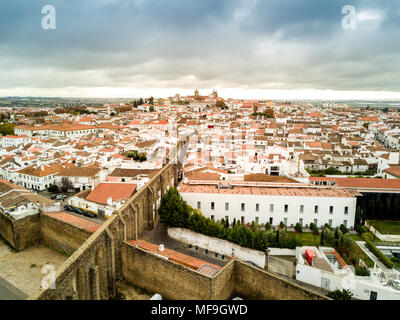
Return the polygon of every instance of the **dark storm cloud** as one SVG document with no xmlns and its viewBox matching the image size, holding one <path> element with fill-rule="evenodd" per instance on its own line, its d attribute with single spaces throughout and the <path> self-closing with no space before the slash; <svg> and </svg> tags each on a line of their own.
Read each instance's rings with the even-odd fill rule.
<svg viewBox="0 0 400 320">
<path fill-rule="evenodd" d="M 157 88 L 179 87 L 183 88 L 225 86 L 270 89 L 301 89 L 305 88 L 343 90 L 375 90 L 400 91 L 399 40 L 400 9 L 396 0 L 377 1 L 291 0 L 84 0 L 55 1 L 22 0 L 2 0 L 0 6 L 0 88 L 131 87 L 153 86 Z M 341 26 L 341 8 L 348 4 L 354 5 L 362 18 L 358 23 L 356 30 L 343 30 Z M 44 31 L 41 27 L 41 8 L 48 4 L 54 5 L 57 11 L 57 30 Z"/>
</svg>

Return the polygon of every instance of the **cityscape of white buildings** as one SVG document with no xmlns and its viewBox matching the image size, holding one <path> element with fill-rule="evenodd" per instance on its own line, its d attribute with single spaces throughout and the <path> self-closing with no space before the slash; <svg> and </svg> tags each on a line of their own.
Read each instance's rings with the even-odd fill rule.
<svg viewBox="0 0 400 320">
<path fill-rule="evenodd" d="M 180 139 L 189 138 L 182 159 L 183 165 L 178 190 L 186 202 L 212 220 L 239 221 L 243 224 L 270 224 L 277 227 L 281 222 L 292 227 L 297 224 L 307 227 L 313 222 L 318 228 L 327 224 L 333 227 L 343 226 L 353 230 L 360 187 L 357 183 L 348 185 L 339 180 L 364 175 L 362 188 L 375 190 L 377 178 L 385 183 L 385 187 L 400 193 L 400 157 L 400 112 L 393 110 L 354 108 L 344 104 L 322 104 L 226 99 L 219 98 L 217 92 L 202 97 L 197 89 L 193 96 L 156 99 L 154 105 L 146 102 L 137 106 L 112 104 L 84 107 L 91 114 L 76 114 L 58 112 L 53 108 L 41 108 L 47 113 L 39 124 L 36 118 L 20 115 L 32 109 L 16 110 L 4 108 L 0 112 L 11 114 L 13 119 L 19 119 L 13 134 L 0 137 L 0 178 L 22 188 L 10 190 L 6 184 L 0 198 L 9 192 L 42 193 L 53 185 L 77 194 L 68 199 L 68 204 L 107 218 L 151 179 L 152 175 L 165 164 L 165 155 Z M 324 281 L 311 275 L 314 271 L 301 258 L 303 253 L 299 251 L 295 253 L 298 263 L 298 280 L 318 286 Z M 10 214 L 18 218 L 21 210 L 39 210 L 33 201 L 29 206 L 14 209 Z M 310 177 L 311 170 L 321 171 L 335 169 L 324 177 Z M 314 248 L 314 252 L 322 259 L 328 249 Z M 132 155 L 134 151 L 138 154 L 145 154 L 146 161 L 135 160 Z M 349 281 L 359 290 L 361 282 L 352 275 Z M 333 269 L 324 272 L 338 275 Z M 335 285 L 340 289 L 352 286 Z M 356 298 L 365 298 L 360 291 Z"/>
</svg>

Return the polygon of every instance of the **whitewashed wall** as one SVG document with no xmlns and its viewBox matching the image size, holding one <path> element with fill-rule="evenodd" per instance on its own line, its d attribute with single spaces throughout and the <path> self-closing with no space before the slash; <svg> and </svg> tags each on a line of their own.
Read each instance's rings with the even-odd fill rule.
<svg viewBox="0 0 400 320">
<path fill-rule="evenodd" d="M 202 193 L 197 193 L 179 192 L 185 201 L 194 208 L 197 208 L 197 202 L 201 203 L 200 209 L 205 217 L 209 218 L 213 215 L 215 220 L 219 220 L 228 216 L 231 224 L 236 217 L 236 221 L 241 221 L 241 217 L 245 216 L 245 223 L 252 223 L 257 216 L 260 223 L 267 223 L 271 217 L 273 220 L 273 225 L 277 225 L 287 217 L 287 225 L 296 225 L 299 221 L 299 219 L 303 219 L 303 225 L 314 223 L 314 219 L 317 219 L 318 226 L 324 226 L 331 218 L 333 227 L 340 226 L 347 219 L 347 228 L 354 227 L 356 204 L 356 198 L 311 197 L 293 196 L 277 196 L 234 194 Z M 315 204 L 319 206 L 317 215 L 313 212 Z M 333 214 L 329 213 L 329 206 L 334 206 Z M 241 203 L 245 203 L 245 211 L 241 211 Z M 304 205 L 304 213 L 300 213 L 300 205 Z M 270 213 L 270 204 L 274 204 L 274 210 Z M 288 212 L 284 213 L 284 206 L 288 204 Z M 229 210 L 225 210 L 225 203 L 229 203 Z M 345 206 L 348 206 L 348 214 L 344 214 Z M 211 201 L 215 204 L 214 210 L 211 209 Z M 256 204 L 259 204 L 259 212 L 256 211 Z"/>
<path fill-rule="evenodd" d="M 208 250 L 228 257 L 232 257 L 232 247 L 234 250 L 234 254 L 235 258 L 245 261 L 250 261 L 257 265 L 258 267 L 263 268 L 265 267 L 265 253 L 261 251 L 254 250 L 247 248 L 245 248 L 227 241 L 193 232 L 191 230 L 180 228 L 168 228 L 168 235 L 172 238 L 182 242 Z"/>
</svg>

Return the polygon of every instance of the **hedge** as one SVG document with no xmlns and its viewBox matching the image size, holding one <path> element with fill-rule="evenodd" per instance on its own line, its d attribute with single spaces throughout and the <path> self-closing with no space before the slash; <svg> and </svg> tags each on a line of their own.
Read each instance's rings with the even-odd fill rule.
<svg viewBox="0 0 400 320">
<path fill-rule="evenodd" d="M 361 235 L 364 233 L 368 232 L 369 231 L 368 228 L 367 228 L 364 226 L 358 225 L 360 224 L 355 224 L 355 227 L 354 227 L 357 232 Z"/>
<path fill-rule="evenodd" d="M 366 244 L 367 248 L 373 252 L 384 265 L 389 268 L 393 268 L 394 267 L 394 263 L 379 250 L 373 243 L 362 235 L 363 238 Z"/>
</svg>

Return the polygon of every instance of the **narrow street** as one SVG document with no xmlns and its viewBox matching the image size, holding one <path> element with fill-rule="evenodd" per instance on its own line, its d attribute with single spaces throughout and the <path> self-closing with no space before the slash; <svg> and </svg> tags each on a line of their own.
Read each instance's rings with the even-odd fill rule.
<svg viewBox="0 0 400 320">
<path fill-rule="evenodd" d="M 139 238 L 158 245 L 163 244 L 167 248 L 205 261 L 222 267 L 226 265 L 229 261 L 228 257 L 225 261 L 211 257 L 210 254 L 207 254 L 187 248 L 185 244 L 169 237 L 167 233 L 167 227 L 159 222 L 153 230 L 149 231 L 144 231 Z"/>
</svg>

